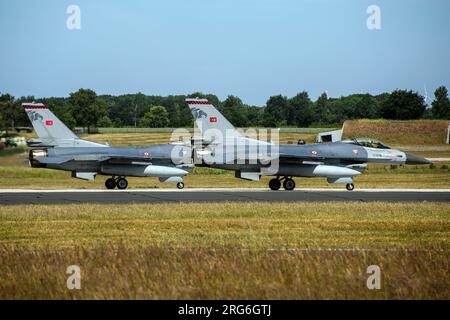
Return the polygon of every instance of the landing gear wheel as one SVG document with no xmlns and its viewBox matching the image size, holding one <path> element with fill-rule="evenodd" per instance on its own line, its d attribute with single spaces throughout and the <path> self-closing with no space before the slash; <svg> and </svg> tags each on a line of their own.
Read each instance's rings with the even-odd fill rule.
<svg viewBox="0 0 450 320">
<path fill-rule="evenodd" d="M 283 183 L 283 185 L 284 189 L 289 191 L 294 189 L 295 187 L 295 182 L 294 180 L 290 178 L 286 178 Z"/>
<path fill-rule="evenodd" d="M 117 183 L 117 188 L 122 190 L 127 188 L 128 184 L 128 181 L 124 178 L 119 178 L 118 180 L 117 178 L 116 185 Z"/>
<path fill-rule="evenodd" d="M 178 190 L 179 189 L 183 189 L 184 187 L 184 183 L 182 182 L 178 182 L 177 185 Z"/>
<path fill-rule="evenodd" d="M 105 181 L 105 185 L 107 189 L 114 189 L 116 186 L 116 182 L 113 178 L 109 178 Z"/>
<path fill-rule="evenodd" d="M 349 192 L 350 191 L 354 190 L 354 184 L 352 183 L 348 184 L 347 183 L 346 188 Z"/>
<path fill-rule="evenodd" d="M 269 187 L 270 189 L 275 191 L 280 189 L 281 185 L 281 183 L 279 179 L 275 178 L 274 178 L 269 181 Z"/>
</svg>

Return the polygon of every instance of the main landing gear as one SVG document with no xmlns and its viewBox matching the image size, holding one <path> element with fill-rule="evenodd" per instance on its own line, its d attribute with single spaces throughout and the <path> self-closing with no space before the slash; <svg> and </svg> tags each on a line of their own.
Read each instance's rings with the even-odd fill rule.
<svg viewBox="0 0 450 320">
<path fill-rule="evenodd" d="M 352 183 L 348 183 L 350 184 L 346 184 L 346 188 L 349 192 L 350 191 L 354 190 L 354 184 Z"/>
<path fill-rule="evenodd" d="M 275 178 L 274 178 L 269 181 L 269 188 L 272 190 L 279 190 L 281 186 L 281 181 L 283 181 L 283 188 L 288 191 L 296 189 L 295 188 L 295 182 L 292 178 L 288 177 L 281 178 L 281 180 L 279 177 Z"/>
<path fill-rule="evenodd" d="M 112 177 L 113 178 L 109 178 L 105 181 L 105 185 L 107 189 L 113 189 L 117 187 L 119 189 L 123 190 L 127 188 L 128 186 L 128 181 L 123 177 L 116 178 Z"/>
<path fill-rule="evenodd" d="M 176 186 L 177 186 L 178 189 L 183 189 L 184 187 L 184 183 L 182 182 L 178 182 Z"/>
</svg>

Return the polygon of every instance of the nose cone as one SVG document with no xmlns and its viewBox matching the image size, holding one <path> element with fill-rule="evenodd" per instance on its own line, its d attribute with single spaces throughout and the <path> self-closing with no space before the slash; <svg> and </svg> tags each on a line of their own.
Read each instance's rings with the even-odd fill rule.
<svg viewBox="0 0 450 320">
<path fill-rule="evenodd" d="M 406 156 L 406 160 L 405 164 L 416 165 L 427 164 L 431 164 L 432 162 L 422 157 L 417 156 L 407 152 L 405 152 Z"/>
</svg>

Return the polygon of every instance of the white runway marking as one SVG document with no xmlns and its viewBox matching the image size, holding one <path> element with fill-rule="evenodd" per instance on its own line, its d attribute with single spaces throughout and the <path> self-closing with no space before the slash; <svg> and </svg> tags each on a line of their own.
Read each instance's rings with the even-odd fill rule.
<svg viewBox="0 0 450 320">
<path fill-rule="evenodd" d="M 341 192 L 349 193 L 368 192 L 374 193 L 383 192 L 418 192 L 422 193 L 437 192 L 450 192 L 450 189 L 356 189 L 352 191 L 348 191 L 344 189 L 311 188 L 307 188 L 297 189 L 293 191 L 284 191 L 286 190 L 272 191 L 267 188 L 187 188 L 182 190 L 175 188 L 166 188 L 164 189 L 151 188 L 147 189 L 128 189 L 124 190 L 90 189 L 0 189 L 0 193 L 64 193 L 62 192 L 90 193 L 133 192 L 133 193 L 140 192 L 160 192 L 164 193 L 171 192 L 244 192 L 259 192 L 263 191 L 272 192 Z"/>
<path fill-rule="evenodd" d="M 432 162 L 450 162 L 450 158 L 428 158 L 426 159 Z"/>
<path fill-rule="evenodd" d="M 450 251 L 446 249 L 433 248 L 427 249 L 402 248 L 343 248 L 270 248 L 265 251 L 274 252 L 446 252 Z"/>
</svg>

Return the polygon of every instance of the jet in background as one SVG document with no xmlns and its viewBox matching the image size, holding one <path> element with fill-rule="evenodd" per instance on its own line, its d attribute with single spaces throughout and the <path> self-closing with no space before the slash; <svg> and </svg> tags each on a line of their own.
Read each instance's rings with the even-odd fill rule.
<svg viewBox="0 0 450 320">
<path fill-rule="evenodd" d="M 194 137 L 193 141 L 202 142 L 196 144 L 192 152 L 196 165 L 235 171 L 235 176 L 242 179 L 258 181 L 263 175 L 276 176 L 268 182 L 271 190 L 279 190 L 282 184 L 285 190 L 292 190 L 296 187 L 293 177 L 325 177 L 329 183 L 345 184 L 348 191 L 354 189 L 353 178 L 363 173 L 368 163 L 397 164 L 431 164 L 429 160 L 402 151 L 390 148 L 377 140 L 369 139 L 350 139 L 345 141 L 319 144 L 289 145 L 281 145 L 247 137 L 238 132 L 228 120 L 211 104 L 205 99 L 185 99 L 195 119 L 197 128 L 200 129 L 201 137 Z M 268 165 L 266 161 L 277 162 L 277 166 Z M 257 162 L 248 160 L 256 158 Z M 263 149 L 267 150 L 261 153 Z M 244 160 L 242 155 L 244 151 Z"/>
<path fill-rule="evenodd" d="M 126 189 L 128 185 L 127 176 L 138 177 L 159 177 L 160 182 L 175 182 L 180 190 L 184 187 L 183 176 L 187 175 L 193 167 L 191 163 L 185 163 L 183 159 L 190 159 L 190 148 L 173 144 L 165 144 L 141 147 L 111 147 L 107 145 L 81 139 L 69 129 L 42 103 L 24 103 L 22 104 L 39 138 L 30 140 L 28 144 L 31 148 L 29 152 L 29 160 L 32 167 L 71 171 L 72 177 L 87 180 L 94 180 L 97 175 L 112 176 L 105 181 L 106 189 Z"/>
</svg>

